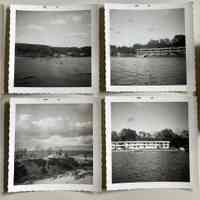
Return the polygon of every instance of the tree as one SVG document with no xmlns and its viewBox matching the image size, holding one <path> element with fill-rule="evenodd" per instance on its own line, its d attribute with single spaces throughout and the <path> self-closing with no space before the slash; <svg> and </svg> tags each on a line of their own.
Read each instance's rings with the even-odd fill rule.
<svg viewBox="0 0 200 200">
<path fill-rule="evenodd" d="M 64 158 L 67 159 L 69 158 L 68 153 L 66 151 L 64 154 Z"/>
<path fill-rule="evenodd" d="M 171 129 L 164 129 L 162 130 L 156 134 L 156 139 L 159 140 L 165 140 L 170 141 L 170 146 L 173 147 L 179 148 L 180 147 L 184 147 L 186 149 L 190 148 L 189 147 L 189 142 L 188 137 L 184 137 L 187 135 L 187 131 L 182 131 L 184 132 L 183 134 L 179 135 L 175 134 Z"/>
<path fill-rule="evenodd" d="M 182 131 L 180 136 L 184 138 L 189 138 L 189 134 L 188 130 L 184 130 Z"/>
<path fill-rule="evenodd" d="M 185 35 L 175 35 L 173 39 L 172 40 L 172 45 L 175 46 L 185 46 Z"/>
<path fill-rule="evenodd" d="M 133 141 L 137 139 L 137 134 L 135 130 L 129 129 L 122 129 L 120 133 L 119 134 L 120 140 L 125 141 L 130 141 L 128 140 Z"/>
<path fill-rule="evenodd" d="M 159 43 L 159 47 L 163 48 L 168 47 L 171 45 L 171 41 L 167 38 L 163 39 L 160 39 Z"/>
<path fill-rule="evenodd" d="M 137 43 L 133 45 L 133 48 L 134 50 L 139 49 L 143 47 L 143 45 L 139 44 L 137 44 Z"/>
<path fill-rule="evenodd" d="M 159 40 L 150 40 L 146 46 L 149 48 L 154 48 L 159 47 Z"/>
<path fill-rule="evenodd" d="M 111 52 L 111 56 L 116 56 L 117 54 L 117 47 L 115 45 L 111 45 L 110 47 L 111 51 L 109 52 Z"/>
<path fill-rule="evenodd" d="M 171 129 L 164 129 L 162 130 L 156 134 L 156 139 L 163 140 L 171 140 L 177 136 Z"/>
<path fill-rule="evenodd" d="M 119 137 L 116 131 L 112 131 L 112 141 L 119 141 L 120 138 Z"/>
</svg>

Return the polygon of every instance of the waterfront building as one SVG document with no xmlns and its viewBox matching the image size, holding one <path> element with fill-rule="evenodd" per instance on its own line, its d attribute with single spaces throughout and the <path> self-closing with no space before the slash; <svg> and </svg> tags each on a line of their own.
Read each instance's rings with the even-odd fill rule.
<svg viewBox="0 0 200 200">
<path fill-rule="evenodd" d="M 179 55 L 183 55 L 181 56 L 185 55 L 185 47 L 167 47 L 165 48 L 142 48 L 136 49 L 136 55 L 139 56 L 160 56 Z"/>
<path fill-rule="evenodd" d="M 116 141 L 112 142 L 112 150 L 115 151 L 128 151 L 145 150 L 160 150 L 166 150 L 170 148 L 170 141 Z"/>
</svg>

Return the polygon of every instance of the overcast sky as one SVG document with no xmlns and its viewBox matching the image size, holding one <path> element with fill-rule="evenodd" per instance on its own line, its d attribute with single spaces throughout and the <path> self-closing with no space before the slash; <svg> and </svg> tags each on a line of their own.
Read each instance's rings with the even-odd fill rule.
<svg viewBox="0 0 200 200">
<path fill-rule="evenodd" d="M 111 108 L 112 112 L 112 131 L 120 131 L 124 128 L 128 128 L 138 131 L 136 132 L 143 131 L 151 133 L 154 133 L 161 130 L 166 128 L 171 129 L 177 133 L 183 130 L 188 130 L 188 110 L 187 112 L 188 107 L 187 103 L 183 102 L 157 102 L 155 103 L 151 102 L 147 103 L 139 102 L 138 103 L 130 102 L 124 103 L 125 102 L 113 103 Z"/>
<path fill-rule="evenodd" d="M 78 47 L 85 46 L 91 46 L 91 15 L 90 11 L 85 10 L 83 11 L 24 11 L 17 11 L 16 18 L 16 43 L 42 44 L 47 45 L 59 47 L 69 47 L 74 46 Z"/>
<path fill-rule="evenodd" d="M 111 10 L 110 14 L 110 18 L 111 36 L 110 35 L 112 45 L 123 46 L 131 46 L 135 44 L 135 43 L 146 44 L 149 40 L 153 39 L 154 40 L 158 40 L 163 38 L 167 38 L 171 39 L 177 34 L 184 34 L 185 32 L 184 13 L 184 9 L 171 9 L 169 10 L 165 9 L 163 10 L 123 10 Z"/>
<path fill-rule="evenodd" d="M 63 147 L 70 150 L 77 149 L 75 150 L 84 149 L 92 149 L 92 104 L 66 104 L 60 105 L 56 104 L 52 105 L 42 105 L 37 104 L 33 105 L 27 104 L 29 105 L 17 105 L 16 110 L 16 149 L 22 148 L 33 149 L 43 149 L 59 147 Z"/>
</svg>

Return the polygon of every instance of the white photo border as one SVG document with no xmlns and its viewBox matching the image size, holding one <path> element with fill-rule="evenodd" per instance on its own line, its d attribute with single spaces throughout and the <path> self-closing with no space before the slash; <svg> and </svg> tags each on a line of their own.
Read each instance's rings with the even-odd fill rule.
<svg viewBox="0 0 200 200">
<path fill-rule="evenodd" d="M 107 190 L 119 190 L 142 189 L 181 189 L 192 190 L 195 185 L 195 156 L 195 148 L 197 145 L 196 140 L 197 142 L 197 135 L 198 131 L 197 126 L 197 115 L 196 109 L 197 111 L 196 98 L 194 97 L 188 96 L 180 94 L 173 94 L 169 95 L 163 95 L 151 96 L 147 95 L 141 96 L 118 96 L 120 95 L 112 96 L 107 96 L 105 100 L 105 110 L 106 144 L 106 186 Z M 190 178 L 190 182 L 142 182 L 120 183 L 112 183 L 112 161 L 111 126 L 111 102 L 188 102 L 188 116 L 189 138 L 189 152 Z"/>
<path fill-rule="evenodd" d="M 106 91 L 111 92 L 143 92 L 141 91 L 148 92 L 179 92 L 194 91 L 196 90 L 195 85 L 195 51 L 193 37 L 193 2 L 186 2 L 188 3 L 176 4 L 105 4 L 104 9 L 105 9 L 104 13 L 104 17 L 105 25 L 104 23 L 105 35 L 105 60 L 106 82 Z M 144 86 L 140 85 L 124 86 L 115 86 L 111 85 L 111 72 L 110 49 L 110 10 L 148 10 L 175 9 L 179 8 L 184 8 L 185 24 L 186 46 L 186 85 L 156 85 Z"/>
<path fill-rule="evenodd" d="M 99 90 L 99 49 L 98 34 L 99 36 L 98 29 L 98 22 L 99 20 L 97 6 L 87 4 L 89 5 L 80 5 L 58 6 L 50 6 L 28 5 L 10 5 L 10 21 L 9 56 L 9 68 L 8 93 L 15 94 L 15 93 L 28 94 L 66 94 L 88 94 L 93 93 L 97 94 Z M 91 87 L 16 87 L 14 84 L 15 59 L 15 52 L 16 18 L 16 10 L 27 11 L 65 11 L 78 11 L 87 10 L 91 11 Z"/>
<path fill-rule="evenodd" d="M 9 146 L 8 169 L 8 192 L 13 192 L 36 191 L 53 191 L 62 190 L 79 191 L 100 192 L 102 185 L 101 180 L 102 180 L 101 173 L 101 118 L 100 114 L 101 110 L 101 101 L 97 98 L 93 97 L 81 96 L 79 98 L 75 97 L 61 98 L 24 98 L 14 97 L 10 99 L 10 105 L 9 140 Z M 18 185 L 14 185 L 14 165 L 15 143 L 15 131 L 16 123 L 15 125 L 16 113 L 16 105 L 23 104 L 81 104 L 86 104 L 86 102 L 93 105 L 93 161 L 93 184 L 40 184 Z"/>
</svg>

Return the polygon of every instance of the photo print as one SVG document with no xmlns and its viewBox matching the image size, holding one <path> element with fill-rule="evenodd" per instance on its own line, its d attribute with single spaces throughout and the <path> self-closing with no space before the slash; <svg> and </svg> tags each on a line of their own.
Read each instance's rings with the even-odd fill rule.
<svg viewBox="0 0 200 200">
<path fill-rule="evenodd" d="M 97 110 L 96 104 L 89 99 L 83 99 L 78 101 L 74 99 L 57 101 L 53 100 L 46 101 L 40 99 L 36 100 L 30 99 L 13 99 L 11 102 L 11 130 L 10 135 L 11 139 L 10 144 L 10 150 L 9 183 L 8 188 L 10 192 L 36 190 L 52 190 L 56 189 L 97 191 L 99 188 L 97 179 L 98 173 L 97 165 L 94 162 L 98 163 L 101 161 L 96 161 L 99 151 L 97 143 L 98 139 L 96 124 L 94 114 Z"/>
<path fill-rule="evenodd" d="M 45 8 L 38 6 L 11 6 L 11 22 L 10 59 L 10 73 L 9 92 L 14 93 L 18 92 L 23 93 L 83 93 L 81 92 L 90 93 L 94 91 L 95 62 L 96 55 L 95 48 L 96 43 L 94 41 L 96 33 L 95 32 L 96 30 L 94 25 L 96 20 L 95 7 L 87 5 L 89 6 L 78 6 L 62 8 Z"/>
<path fill-rule="evenodd" d="M 121 189 L 148 188 L 191 188 L 191 169 L 190 150 L 192 141 L 191 124 L 189 120 L 189 115 L 191 103 L 185 98 L 164 98 L 152 99 L 148 97 L 142 97 L 138 99 L 134 97 L 108 97 L 106 101 L 106 118 L 107 170 L 107 189 L 110 190 Z"/>
<path fill-rule="evenodd" d="M 181 7 L 151 5 L 150 7 L 139 5 L 138 7 L 126 5 L 109 5 L 105 6 L 106 34 L 106 69 L 107 91 L 169 91 L 174 90 L 179 91 L 185 91 L 190 80 L 188 77 L 190 73 L 187 68 L 188 62 L 192 62 L 189 66 L 193 68 L 193 61 L 189 60 L 187 56 L 188 51 L 193 54 L 193 48 L 189 46 L 193 44 L 188 44 L 188 38 L 192 37 L 192 33 L 189 29 L 188 20 L 188 7 L 180 6 Z"/>
</svg>

